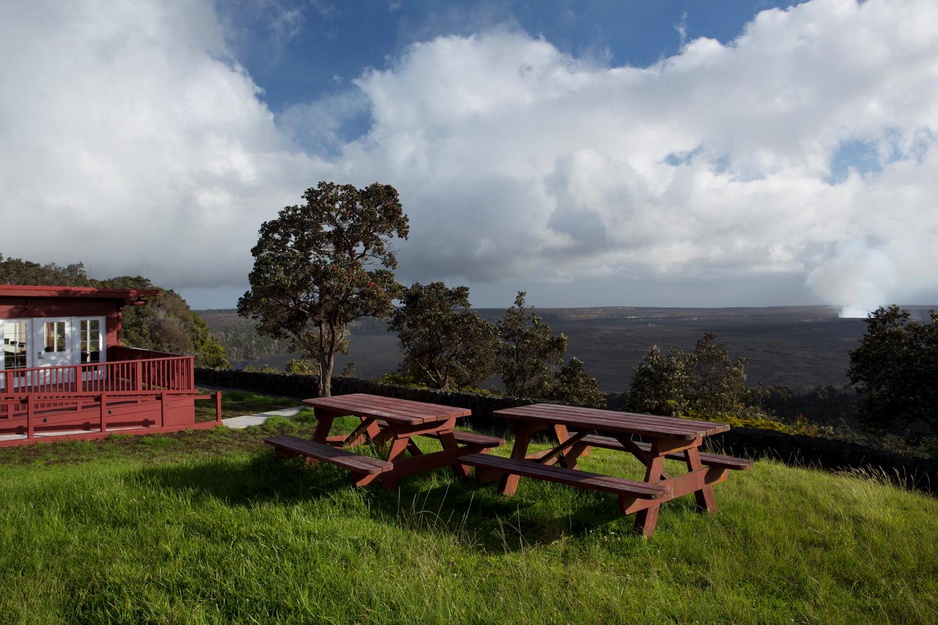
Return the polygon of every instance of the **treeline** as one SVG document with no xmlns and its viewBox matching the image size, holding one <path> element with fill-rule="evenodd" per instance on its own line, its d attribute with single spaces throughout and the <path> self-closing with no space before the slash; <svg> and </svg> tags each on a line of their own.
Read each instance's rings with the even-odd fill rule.
<svg viewBox="0 0 938 625">
<path fill-rule="evenodd" d="M 199 312 L 201 317 L 209 320 L 212 336 L 225 350 L 232 364 L 236 365 L 246 361 L 254 361 L 284 356 L 293 353 L 293 340 L 288 338 L 274 338 L 258 332 L 254 321 L 240 316 L 233 310 L 207 310 Z"/>
<path fill-rule="evenodd" d="M 102 280 L 88 278 L 83 262 L 61 266 L 54 263 L 44 264 L 16 258 L 5 258 L 0 253 L 0 284 L 23 285 L 37 285 L 114 288 L 157 289 L 161 292 L 161 297 L 151 300 L 147 306 L 125 307 L 122 314 L 122 343 L 127 346 L 179 354 L 195 355 L 197 367 L 230 368 L 230 361 L 224 348 L 212 335 L 208 326 L 197 313 L 191 310 L 183 298 L 172 290 L 156 286 L 147 278 L 140 276 L 123 276 Z"/>
</svg>

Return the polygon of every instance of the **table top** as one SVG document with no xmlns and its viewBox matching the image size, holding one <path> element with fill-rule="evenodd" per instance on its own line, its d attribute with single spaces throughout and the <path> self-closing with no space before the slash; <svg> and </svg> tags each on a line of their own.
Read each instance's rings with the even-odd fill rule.
<svg viewBox="0 0 938 625">
<path fill-rule="evenodd" d="M 366 418 L 381 419 L 390 423 L 417 425 L 447 420 L 471 415 L 471 410 L 443 405 L 387 397 L 362 393 L 351 394 L 302 400 L 304 405 Z"/>
<path fill-rule="evenodd" d="M 582 430 L 586 429 L 651 437 L 690 440 L 727 431 L 731 426 L 724 424 L 660 416 L 545 403 L 541 403 L 493 411 L 495 416 L 515 420 L 534 421 L 567 426 L 574 430 Z"/>
</svg>

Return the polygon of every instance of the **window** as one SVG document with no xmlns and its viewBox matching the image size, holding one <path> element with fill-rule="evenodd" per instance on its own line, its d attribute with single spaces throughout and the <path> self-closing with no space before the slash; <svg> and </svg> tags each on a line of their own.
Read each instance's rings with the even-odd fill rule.
<svg viewBox="0 0 938 625">
<path fill-rule="evenodd" d="M 20 369 L 26 367 L 27 349 L 27 321 L 4 321 L 2 324 L 3 342 L 3 367 L 6 369 Z"/>
<path fill-rule="evenodd" d="M 101 342 L 100 321 L 96 319 L 84 319 L 80 321 L 79 330 L 79 341 L 81 356 L 81 363 L 100 362 Z"/>
<path fill-rule="evenodd" d="M 66 351 L 66 321 L 53 321 L 43 323 L 43 329 L 44 351 L 48 353 L 62 352 Z"/>
</svg>

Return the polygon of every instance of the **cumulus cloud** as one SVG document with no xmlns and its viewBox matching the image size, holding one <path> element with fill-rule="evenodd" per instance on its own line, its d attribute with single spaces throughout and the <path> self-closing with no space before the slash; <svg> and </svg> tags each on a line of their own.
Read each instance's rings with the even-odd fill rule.
<svg viewBox="0 0 938 625">
<path fill-rule="evenodd" d="M 230 55 L 211 4 L 120 1 L 62 2 L 6 2 L 0 10 L 0 82 L 6 91 L 0 103 L 0 214 L 4 233 L 0 253 L 43 262 L 84 262 L 93 275 L 104 277 L 138 272 L 175 289 L 244 283 L 261 216 L 296 199 L 309 158 L 292 149 L 258 96 L 258 87 Z"/>
<path fill-rule="evenodd" d="M 938 122 L 938 43 L 930 29 L 938 20 L 938 6 L 929 1 L 817 0 L 791 9 L 764 11 L 729 45 L 702 38 L 687 42 L 680 54 L 645 68 L 599 66 L 564 55 L 548 42 L 516 32 L 496 31 L 469 37 L 445 37 L 412 46 L 391 69 L 364 74 L 357 83 L 371 101 L 374 126 L 366 138 L 345 148 L 341 161 L 394 179 L 402 190 L 414 224 L 413 237 L 402 256 L 423 279 L 446 274 L 478 282 L 496 279 L 575 280 L 590 276 L 688 276 L 805 275 L 807 285 L 831 303 L 853 312 L 936 286 L 938 219 L 935 174 Z M 858 142 L 873 147 L 874 166 L 850 171 L 838 181 L 831 168 L 846 146 Z"/>
<path fill-rule="evenodd" d="M 605 60 L 575 58 L 514 25 L 463 36 L 431 37 L 410 46 L 385 68 L 363 70 L 351 91 L 289 106 L 277 120 L 258 98 L 260 88 L 238 63 L 211 3 L 88 2 L 5 4 L 0 10 L 0 81 L 9 91 L 0 101 L 0 213 L 7 235 L 0 252 L 46 262 L 84 261 L 99 276 L 141 272 L 172 288 L 244 288 L 258 225 L 322 178 L 362 185 L 378 180 L 397 186 L 412 223 L 411 238 L 398 246 L 402 280 L 511 284 L 669 281 L 750 284 L 759 279 L 789 284 L 794 275 L 829 302 L 853 314 L 938 288 L 938 180 L 938 40 L 933 35 L 938 6 L 930 0 L 814 0 L 786 10 L 763 11 L 730 44 L 701 38 L 684 41 L 680 53 L 647 67 L 611 67 Z M 349 141 L 348 130 L 368 120 L 364 134 Z"/>
</svg>

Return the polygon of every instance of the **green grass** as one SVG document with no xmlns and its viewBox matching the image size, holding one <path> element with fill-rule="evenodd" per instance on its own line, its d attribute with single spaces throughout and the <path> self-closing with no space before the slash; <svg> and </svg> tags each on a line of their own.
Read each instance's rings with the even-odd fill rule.
<svg viewBox="0 0 938 625">
<path fill-rule="evenodd" d="M 514 498 L 500 497 L 492 486 L 457 480 L 446 470 L 405 479 L 398 490 L 351 487 L 346 472 L 325 463 L 309 469 L 299 460 L 278 461 L 261 439 L 275 430 L 309 435 L 311 423 L 279 420 L 238 432 L 225 429 L 0 449 L 0 622 L 7 623 L 654 623 L 936 623 L 938 614 L 938 500 L 897 489 L 875 475 L 837 475 L 760 460 L 752 471 L 733 474 L 715 489 L 719 510 L 711 515 L 695 513 L 692 497 L 664 505 L 654 536 L 646 540 L 631 535 L 632 517 L 618 516 L 613 496 L 523 479 Z M 634 476 L 639 464 L 619 454 L 599 449 L 583 461 L 584 468 Z"/>
<path fill-rule="evenodd" d="M 242 390 L 222 389 L 222 417 L 226 418 L 261 413 L 300 405 L 300 401 L 292 398 L 267 395 Z M 197 420 L 202 421 L 215 418 L 215 405 L 213 401 L 196 401 L 195 408 Z"/>
</svg>

